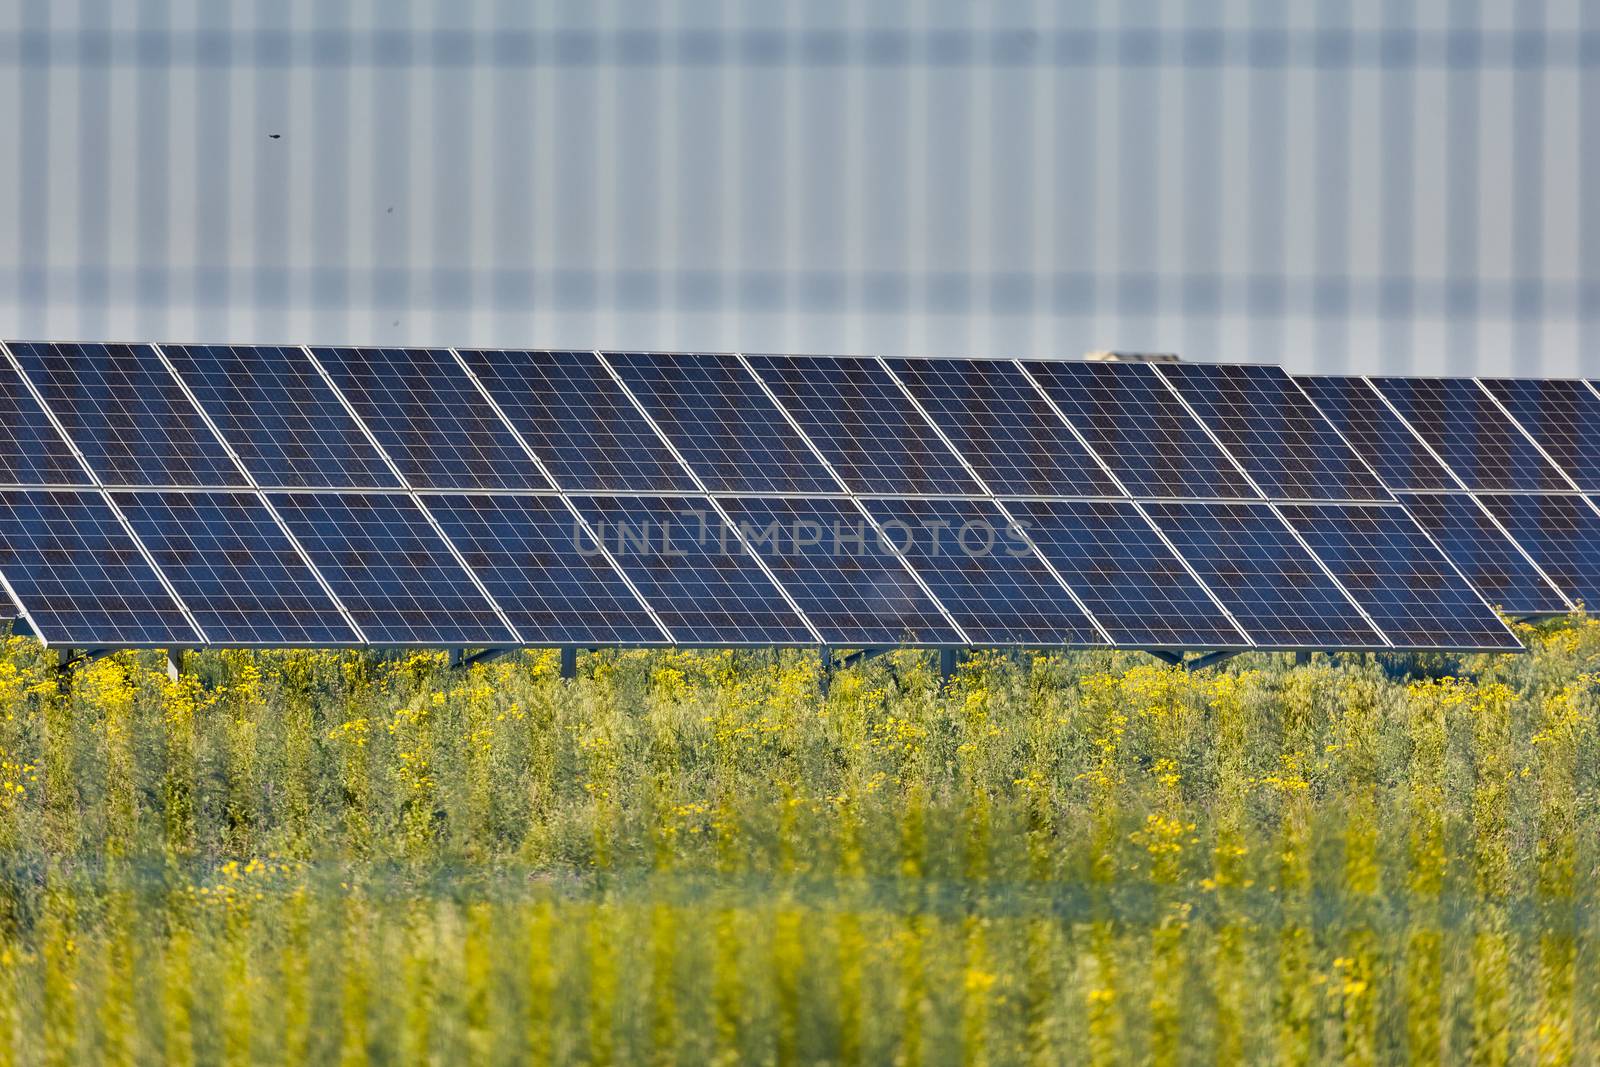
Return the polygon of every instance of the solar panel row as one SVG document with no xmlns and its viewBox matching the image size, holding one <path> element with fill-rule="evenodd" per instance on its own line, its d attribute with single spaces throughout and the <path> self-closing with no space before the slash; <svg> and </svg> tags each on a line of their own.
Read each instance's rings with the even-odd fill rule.
<svg viewBox="0 0 1600 1067">
<path fill-rule="evenodd" d="M 1486 599 L 1515 615 L 1564 613 L 1580 602 L 1600 603 L 1600 511 L 1586 492 L 1600 487 L 1600 394 L 1587 382 L 1562 380 L 1375 378 L 1308 376 L 1297 380 L 1321 411 L 1396 494 L 1406 510 Z"/>
<path fill-rule="evenodd" d="M 1 400 L 17 413 L 0 445 L 0 474 L 16 509 L 66 484 L 87 488 L 55 503 L 53 563 L 13 550 L 0 570 L 42 637 L 79 644 L 377 645 L 950 643 L 1159 647 L 1513 647 L 1514 640 L 1392 503 L 1387 491 L 1281 371 L 995 361 L 491 351 L 12 345 Z M 120 619 L 87 626 L 32 606 L 85 599 Z M 1314 522 L 1264 502 L 1262 497 L 1323 502 Z M 158 614 L 154 561 L 183 603 Z M 96 556 L 115 540 L 122 569 L 111 575 Z M 61 591 L 66 571 L 94 593 Z M 121 604 L 124 581 L 149 601 Z"/>
</svg>

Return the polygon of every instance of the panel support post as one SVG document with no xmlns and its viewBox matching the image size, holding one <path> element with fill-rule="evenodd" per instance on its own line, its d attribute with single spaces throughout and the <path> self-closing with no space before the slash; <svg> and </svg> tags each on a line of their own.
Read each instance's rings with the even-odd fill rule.
<svg viewBox="0 0 1600 1067">
<path fill-rule="evenodd" d="M 835 668 L 835 660 L 832 649 L 827 646 L 822 646 L 819 651 L 819 690 L 824 699 L 828 695 L 831 684 L 832 675 Z"/>
<path fill-rule="evenodd" d="M 561 679 L 570 680 L 577 678 L 577 647 L 564 647 L 559 650 L 560 654 L 560 660 L 559 675 Z"/>
<path fill-rule="evenodd" d="M 461 668 L 464 664 L 465 658 L 465 650 L 459 647 L 448 649 L 448 655 L 447 666 L 451 669 Z"/>
<path fill-rule="evenodd" d="M 1307 651 L 1297 651 L 1294 655 L 1294 662 L 1296 666 L 1305 666 L 1310 664 L 1311 660 L 1311 652 Z"/>
<path fill-rule="evenodd" d="M 183 648 L 174 647 L 165 650 L 165 660 L 166 672 L 170 682 L 176 683 L 180 678 L 182 671 Z"/>
<path fill-rule="evenodd" d="M 939 671 L 941 683 L 947 685 L 955 674 L 957 661 L 957 649 L 950 647 L 939 649 Z"/>
</svg>

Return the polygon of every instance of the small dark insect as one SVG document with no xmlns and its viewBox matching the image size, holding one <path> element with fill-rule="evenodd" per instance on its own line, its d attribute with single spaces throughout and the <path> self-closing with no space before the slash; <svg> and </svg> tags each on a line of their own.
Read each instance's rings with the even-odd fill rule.
<svg viewBox="0 0 1600 1067">
<path fill-rule="evenodd" d="M 393 214 L 394 210 L 393 206 L 389 206 L 386 213 Z"/>
</svg>

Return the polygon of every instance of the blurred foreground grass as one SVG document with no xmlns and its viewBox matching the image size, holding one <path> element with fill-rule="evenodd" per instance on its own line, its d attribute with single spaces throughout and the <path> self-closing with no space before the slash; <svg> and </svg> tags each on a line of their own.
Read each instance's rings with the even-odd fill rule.
<svg viewBox="0 0 1600 1067">
<path fill-rule="evenodd" d="M 1600 1053 L 1595 869 L 1600 856 L 1599 624 L 1579 618 L 1525 633 L 1535 654 L 1431 663 L 1469 680 L 1394 680 L 1366 656 L 1295 668 L 1286 656 L 1253 656 L 1191 676 L 1128 654 L 976 658 L 944 692 L 924 655 L 901 653 L 842 675 L 822 698 L 813 655 L 609 652 L 584 658 L 581 679 L 563 684 L 547 654 L 452 673 L 434 654 L 384 660 L 349 653 L 197 654 L 183 682 L 169 685 L 153 657 L 127 653 L 84 668 L 63 696 L 36 645 L 12 639 L 0 653 L 0 1063 L 171 1062 L 1009 1063 L 1315 1061 L 1594 1062 Z"/>
</svg>

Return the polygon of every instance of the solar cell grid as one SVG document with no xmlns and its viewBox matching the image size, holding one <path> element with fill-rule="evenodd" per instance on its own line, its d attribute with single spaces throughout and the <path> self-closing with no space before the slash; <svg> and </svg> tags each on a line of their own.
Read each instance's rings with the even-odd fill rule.
<svg viewBox="0 0 1600 1067">
<path fill-rule="evenodd" d="M 462 357 L 562 490 L 642 492 L 691 492 L 697 487 L 592 351 L 461 350 Z"/>
<path fill-rule="evenodd" d="M 260 346 L 175 346 L 161 349 L 256 482 L 265 488 L 399 488 L 400 483 L 301 348 Z"/>
<path fill-rule="evenodd" d="M 1109 502 L 1049 502 L 1016 500 L 1005 505 L 1033 542 L 1079 596 L 1116 643 L 1143 647 L 1192 646 L 1215 648 L 1248 646 L 1248 641 L 1231 623 L 1131 503 Z"/>
<path fill-rule="evenodd" d="M 1268 648 L 1382 648 L 1384 642 L 1267 504 L 1237 503 L 1150 503 L 1144 508 L 1258 645 Z"/>
<path fill-rule="evenodd" d="M 1568 597 L 1587 606 L 1600 604 L 1600 518 L 1582 497 L 1567 495 L 1516 495 L 1482 494 L 1480 498 Z"/>
<path fill-rule="evenodd" d="M 1424 444 L 1384 402 L 1382 397 L 1363 377 L 1301 376 L 1295 379 L 1316 404 L 1322 413 L 1344 436 L 1351 445 L 1374 469 L 1391 490 L 1457 489 L 1457 484 Z"/>
<path fill-rule="evenodd" d="M 1003 495 L 1054 496 L 1120 496 L 1119 489 L 1014 363 L 992 360 L 921 359 L 889 359 L 891 369 L 956 446 L 992 492 Z"/>
<path fill-rule="evenodd" d="M 90 480 L 73 455 L 70 448 L 51 423 L 10 363 L 0 357 L 0 483 L 23 485 L 90 485 Z"/>
<path fill-rule="evenodd" d="M 1491 603 L 1512 614 L 1560 613 L 1567 610 L 1567 604 L 1511 541 L 1468 494 L 1398 494 L 1411 516 L 1439 543 L 1444 552 Z"/>
<path fill-rule="evenodd" d="M 1105 643 L 1091 621 L 1030 547 L 1022 531 L 1012 527 L 998 508 L 986 501 L 920 499 L 874 500 L 865 502 L 894 549 L 903 554 L 974 644 L 1042 646 L 1066 645 L 1097 646 Z"/>
<path fill-rule="evenodd" d="M 1139 497 L 1215 497 L 1254 498 L 1258 495 L 1149 365 L 1055 361 L 1028 361 L 1026 367 L 1132 495 Z"/>
<path fill-rule="evenodd" d="M 357 493 L 275 493 L 268 496 L 340 600 L 373 645 L 505 645 L 514 639 L 411 497 L 401 494 Z"/>
<path fill-rule="evenodd" d="M 982 490 L 879 363 L 871 359 L 786 356 L 752 356 L 749 360 L 763 380 L 854 492 L 944 495 L 980 494 Z"/>
<path fill-rule="evenodd" d="M 1410 518 L 1396 505 L 1283 505 L 1282 513 L 1396 647 L 1516 650 L 1521 644 Z"/>
<path fill-rule="evenodd" d="M 761 387 L 735 356 L 605 353 L 608 360 L 701 481 L 710 491 L 792 493 L 835 493 L 841 489 Z"/>
<path fill-rule="evenodd" d="M 114 498 L 153 558 L 184 601 L 212 645 L 327 646 L 358 643 L 359 639 L 258 497 L 249 493 L 168 492 L 119 492 Z"/>
<path fill-rule="evenodd" d="M 412 488 L 538 490 L 551 487 L 448 350 L 317 348 L 312 351 Z"/>
<path fill-rule="evenodd" d="M 912 644 L 952 645 L 962 643 L 959 634 L 874 532 L 868 520 L 847 500 L 762 498 L 724 500 L 731 517 L 829 644 L 842 646 Z"/>
<path fill-rule="evenodd" d="M 1238 460 L 1269 497 L 1311 500 L 1391 500 L 1390 493 L 1280 367 L 1263 365 L 1191 364 L 1175 364 L 1161 369 L 1234 458 Z"/>
<path fill-rule="evenodd" d="M 1570 488 L 1560 474 L 1472 380 L 1386 377 L 1371 379 L 1417 433 L 1427 441 L 1468 488 L 1476 490 L 1560 490 Z"/>
<path fill-rule="evenodd" d="M 0 490 L 0 572 L 33 620 L 39 637 L 52 645 L 87 646 L 117 645 L 127 647 L 195 644 L 198 637 L 98 491 Z"/>
<path fill-rule="evenodd" d="M 241 486 L 246 484 L 233 462 L 149 345 L 88 345 L 13 343 L 8 345 L 21 366 L 102 482 L 115 486 Z"/>
<path fill-rule="evenodd" d="M 1520 426 L 1531 435 L 1580 488 L 1589 491 L 1600 490 L 1600 398 L 1584 382 L 1576 380 L 1486 379 L 1482 383 L 1505 407 Z"/>
<path fill-rule="evenodd" d="M 428 509 L 526 642 L 558 644 L 666 644 L 666 637 L 603 556 L 596 551 L 564 504 L 554 497 L 444 495 L 427 497 Z"/>
<path fill-rule="evenodd" d="M 726 646 L 813 643 L 810 631 L 703 497 L 610 497 L 578 496 L 573 501 L 678 643 Z"/>
</svg>

